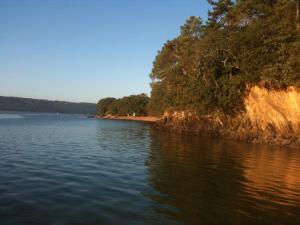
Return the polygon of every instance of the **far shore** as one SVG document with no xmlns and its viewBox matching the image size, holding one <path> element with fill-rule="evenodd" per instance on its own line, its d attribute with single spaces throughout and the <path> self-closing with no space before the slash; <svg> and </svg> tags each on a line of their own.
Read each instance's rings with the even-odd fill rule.
<svg viewBox="0 0 300 225">
<path fill-rule="evenodd" d="M 152 123 L 157 121 L 161 119 L 159 117 L 151 116 L 117 116 L 107 115 L 105 116 L 96 116 L 93 118 L 101 119 L 105 119 L 120 120 L 137 121 L 149 122 Z"/>
</svg>

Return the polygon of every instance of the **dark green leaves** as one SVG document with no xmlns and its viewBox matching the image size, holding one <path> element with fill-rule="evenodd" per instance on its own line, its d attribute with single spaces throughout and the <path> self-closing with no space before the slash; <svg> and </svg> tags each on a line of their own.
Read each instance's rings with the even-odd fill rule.
<svg viewBox="0 0 300 225">
<path fill-rule="evenodd" d="M 209 12 L 207 24 L 203 26 L 201 18 L 191 16 L 181 28 L 181 32 L 178 37 L 166 43 L 158 54 L 153 64 L 152 72 L 150 76 L 152 80 L 152 91 L 149 107 L 153 112 L 160 113 L 168 109 L 189 110 L 195 110 L 202 113 L 222 112 L 228 114 L 238 112 L 243 109 L 243 101 L 247 85 L 262 84 L 272 88 L 283 88 L 289 85 L 298 85 L 300 76 L 300 47 L 299 34 L 296 30 L 296 1 L 284 0 L 241 0 L 237 1 L 225 0 L 214 1 L 210 0 L 213 9 Z"/>
<path fill-rule="evenodd" d="M 100 100 L 97 105 L 97 115 L 109 115 L 107 114 L 113 115 L 124 116 L 131 115 L 142 116 L 147 115 L 147 110 L 149 99 L 149 97 L 145 94 L 141 94 L 137 95 L 133 95 L 124 97 L 119 99 L 111 98 L 105 98 Z"/>
</svg>

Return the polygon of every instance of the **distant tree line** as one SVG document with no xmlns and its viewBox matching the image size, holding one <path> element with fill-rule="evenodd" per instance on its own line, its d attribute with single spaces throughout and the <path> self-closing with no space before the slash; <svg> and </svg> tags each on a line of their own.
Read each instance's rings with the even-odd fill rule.
<svg viewBox="0 0 300 225">
<path fill-rule="evenodd" d="M 96 111 L 96 104 L 90 103 L 77 103 L 61 101 L 53 101 L 34 99 L 28 98 L 10 97 L 6 97 L 0 96 L 0 110 L 19 111 L 42 112 L 59 113 L 82 114 L 92 114 L 94 115 Z"/>
<path fill-rule="evenodd" d="M 270 89 L 283 89 L 290 85 L 299 86 L 300 70 L 300 48 L 299 29 L 300 25 L 299 14 L 299 0 L 240 0 L 236 1 L 226 0 L 207 0 L 211 5 L 211 10 L 208 14 L 208 19 L 205 23 L 198 17 L 191 16 L 181 28 L 180 35 L 172 40 L 166 42 L 156 56 L 150 76 L 152 80 L 151 85 L 152 90 L 149 108 L 151 114 L 161 114 L 164 110 L 175 109 L 188 109 L 203 113 L 221 112 L 227 114 L 233 114 L 244 109 L 243 100 L 248 86 L 257 84 Z"/>
<path fill-rule="evenodd" d="M 149 101 L 149 97 L 145 94 L 140 94 L 138 95 L 134 95 L 128 96 L 121 98 L 118 99 L 109 97 L 107 98 L 100 99 L 98 103 L 97 102 L 96 111 L 97 115 L 112 115 L 125 116 L 129 115 L 144 116 L 148 114 L 147 109 Z"/>
</svg>

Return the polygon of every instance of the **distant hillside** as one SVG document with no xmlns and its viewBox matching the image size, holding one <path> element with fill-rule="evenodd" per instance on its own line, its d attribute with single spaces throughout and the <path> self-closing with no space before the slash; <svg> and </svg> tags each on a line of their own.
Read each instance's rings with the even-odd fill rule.
<svg viewBox="0 0 300 225">
<path fill-rule="evenodd" d="M 13 97 L 8 97 L 0 96 L 0 110 L 19 111 L 42 112 L 54 112 L 76 114 L 95 114 L 96 110 L 96 104 L 90 103 L 77 103 L 61 101 L 52 101 L 36 99 L 27 98 Z"/>
</svg>

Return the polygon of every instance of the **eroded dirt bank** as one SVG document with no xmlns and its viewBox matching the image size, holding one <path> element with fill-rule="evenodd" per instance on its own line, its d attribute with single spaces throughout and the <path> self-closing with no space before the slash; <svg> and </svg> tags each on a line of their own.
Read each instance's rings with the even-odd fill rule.
<svg viewBox="0 0 300 225">
<path fill-rule="evenodd" d="M 300 90 L 294 87 L 290 87 L 283 91 L 269 91 L 254 85 L 249 91 L 249 93 L 245 100 L 245 111 L 237 116 L 211 115 L 199 116 L 192 112 L 188 111 L 182 111 L 166 112 L 161 120 L 156 123 L 158 128 L 177 132 L 196 133 L 200 135 L 226 138 L 257 143 L 266 143 L 300 148 Z"/>
</svg>

